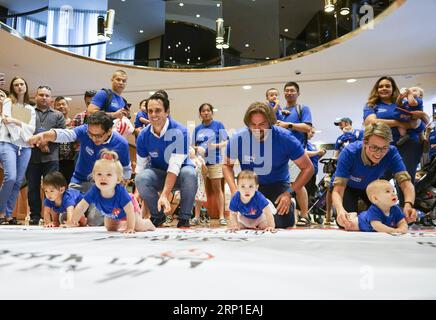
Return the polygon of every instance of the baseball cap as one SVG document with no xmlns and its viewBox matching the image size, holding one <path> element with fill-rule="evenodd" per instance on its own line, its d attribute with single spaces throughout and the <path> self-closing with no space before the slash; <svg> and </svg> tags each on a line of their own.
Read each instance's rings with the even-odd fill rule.
<svg viewBox="0 0 436 320">
<path fill-rule="evenodd" d="M 334 125 L 337 126 L 341 123 L 339 122 L 347 122 L 351 124 L 352 124 L 352 120 L 350 118 L 346 117 L 341 117 L 343 118 L 338 118 L 334 121 Z"/>
</svg>

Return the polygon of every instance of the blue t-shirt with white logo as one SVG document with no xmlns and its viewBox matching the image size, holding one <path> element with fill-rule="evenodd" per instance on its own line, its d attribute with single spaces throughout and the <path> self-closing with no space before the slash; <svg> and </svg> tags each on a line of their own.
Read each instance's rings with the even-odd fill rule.
<svg viewBox="0 0 436 320">
<path fill-rule="evenodd" d="M 136 143 L 137 149 L 137 153 L 140 157 L 145 158 L 150 157 L 150 167 L 166 171 L 168 168 L 169 160 L 172 154 L 181 154 L 186 155 L 186 157 L 181 167 L 188 165 L 194 166 L 187 155 L 188 153 L 188 147 L 189 143 L 188 138 L 188 131 L 184 126 L 170 118 L 168 118 L 169 124 L 167 131 L 163 136 L 159 138 L 154 135 L 151 131 L 152 125 L 148 126 L 142 130 L 138 136 Z"/>
<path fill-rule="evenodd" d="M 406 169 L 402 159 L 396 147 L 390 145 L 388 151 L 378 164 L 374 165 L 364 165 L 362 158 L 363 141 L 356 141 L 343 149 L 339 156 L 335 173 L 332 181 L 333 183 L 335 177 L 345 178 L 348 179 L 347 186 L 357 189 L 365 190 L 369 183 L 382 177 L 386 171 L 392 172 L 394 174 L 401 172 L 406 172 Z"/>
<path fill-rule="evenodd" d="M 290 179 L 288 160 L 295 160 L 304 155 L 304 150 L 301 144 L 292 134 L 289 130 L 273 125 L 267 134 L 267 138 L 263 141 L 260 141 L 252 135 L 251 131 L 247 127 L 240 130 L 231 137 L 227 146 L 226 153 L 227 157 L 234 160 L 238 159 L 242 170 L 251 170 L 257 173 L 261 185 L 273 184 L 282 182 L 289 183 Z"/>
<path fill-rule="evenodd" d="M 405 218 L 405 216 L 401 209 L 398 205 L 391 207 L 390 211 L 388 216 L 385 215 L 382 210 L 375 205 L 371 205 L 369 209 L 366 211 L 361 212 L 358 216 L 358 223 L 360 231 L 369 232 L 376 232 L 371 225 L 371 221 L 379 221 L 383 224 L 387 226 L 392 228 L 396 228 L 398 224 L 401 220 Z"/>
<path fill-rule="evenodd" d="M 143 111 L 139 111 L 136 116 L 134 124 L 135 128 L 140 128 L 145 126 L 145 124 L 140 121 L 140 119 L 141 117 L 147 119 L 148 119 L 148 117 L 147 113 Z"/>
<path fill-rule="evenodd" d="M 103 216 L 116 220 L 120 220 L 126 218 L 126 213 L 123 208 L 131 201 L 131 198 L 125 187 L 118 183 L 115 188 L 115 195 L 111 198 L 105 198 L 101 195 L 101 191 L 94 185 L 86 192 L 84 196 L 84 200 L 89 204 L 94 204 Z"/>
<path fill-rule="evenodd" d="M 381 102 L 377 103 L 373 108 L 368 106 L 369 105 L 365 105 L 364 110 L 364 121 L 369 115 L 374 114 L 375 114 L 378 119 L 396 120 L 397 114 L 398 112 L 396 103 L 392 103 L 388 104 Z M 400 135 L 397 128 L 392 126 L 391 130 L 392 132 L 393 140 L 392 144 L 394 144 L 400 139 Z"/>
<path fill-rule="evenodd" d="M 258 191 L 256 191 L 254 195 L 247 204 L 243 203 L 241 200 L 240 192 L 238 190 L 232 198 L 229 205 L 229 209 L 234 212 L 238 212 L 244 216 L 251 219 L 255 219 L 261 216 L 264 208 L 270 204 L 263 194 Z"/>
<path fill-rule="evenodd" d="M 116 93 L 111 90 L 112 94 L 112 100 L 109 106 L 103 111 L 108 112 L 115 112 L 125 107 L 125 102 L 123 98 Z M 100 108 L 101 109 L 103 108 L 108 97 L 107 93 L 102 89 L 100 89 L 92 99 L 91 103 Z"/>
<path fill-rule="evenodd" d="M 356 141 L 360 141 L 363 140 L 363 130 L 354 129 L 352 132 L 346 132 L 339 136 L 336 141 L 334 150 L 342 151 L 343 148 L 349 144 Z"/>
<path fill-rule="evenodd" d="M 305 123 L 311 125 L 312 125 L 312 119 L 311 112 L 309 107 L 304 105 L 301 105 L 301 116 L 299 116 L 297 110 L 297 106 L 294 106 L 291 108 L 286 107 L 282 109 L 290 111 L 290 115 L 283 116 L 283 121 L 285 122 L 298 123 Z M 305 144 L 306 142 L 306 138 L 304 133 L 299 131 L 291 130 L 291 131 L 296 138 L 301 142 L 299 143 Z"/>
<path fill-rule="evenodd" d="M 64 193 L 62 196 L 62 202 L 60 207 L 56 207 L 55 201 L 51 201 L 46 198 L 44 200 L 44 206 L 45 206 L 52 209 L 52 210 L 58 214 L 66 213 L 67 209 L 67 208 L 72 206 L 74 207 L 83 199 L 83 195 L 79 190 L 68 188 Z"/>
<path fill-rule="evenodd" d="M 221 149 L 217 148 L 213 149 L 212 148 L 208 149 L 208 144 L 211 143 L 217 144 L 228 139 L 228 136 L 224 126 L 221 122 L 214 120 L 207 126 L 202 123 L 195 128 L 193 139 L 194 144 L 203 147 L 206 151 L 205 158 L 207 166 L 208 165 L 218 164 L 221 163 Z"/>
<path fill-rule="evenodd" d="M 412 117 L 407 111 L 411 112 L 416 111 L 423 111 L 423 100 L 420 98 L 415 98 L 418 104 L 417 106 L 409 106 L 408 98 L 403 98 L 403 105 L 396 108 L 395 119 L 404 122 L 410 122 Z M 425 126 L 422 120 L 420 124 L 417 128 L 411 129 L 407 129 L 407 133 L 411 139 L 416 140 L 414 141 L 419 141 L 421 133 L 425 130 Z"/>
<path fill-rule="evenodd" d="M 77 137 L 77 141 L 81 142 L 80 150 L 75 169 L 71 182 L 79 184 L 83 182 L 88 181 L 94 165 L 97 160 L 100 159 L 100 153 L 102 149 L 108 149 L 117 153 L 120 161 L 123 167 L 126 167 L 130 165 L 130 158 L 129 145 L 126 139 L 118 133 L 112 130 L 112 135 L 109 142 L 96 146 L 87 133 L 88 125 L 84 125 L 80 126 L 73 129 Z"/>
</svg>

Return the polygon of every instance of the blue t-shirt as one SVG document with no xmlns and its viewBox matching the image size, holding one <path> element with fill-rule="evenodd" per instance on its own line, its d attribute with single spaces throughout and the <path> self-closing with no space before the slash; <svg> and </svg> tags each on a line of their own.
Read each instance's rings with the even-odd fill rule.
<svg viewBox="0 0 436 320">
<path fill-rule="evenodd" d="M 126 218 L 126 213 L 123 208 L 131 201 L 131 198 L 125 187 L 118 183 L 115 188 L 115 195 L 111 198 L 106 198 L 102 197 L 101 192 L 94 184 L 84 195 L 84 200 L 89 204 L 94 204 L 103 216 L 116 220 L 120 220 Z"/>
<path fill-rule="evenodd" d="M 363 140 L 363 130 L 353 129 L 353 131 L 344 133 L 337 138 L 335 145 L 335 150 L 343 151 L 342 150 L 343 148 L 349 144 L 356 141 L 360 141 Z"/>
<path fill-rule="evenodd" d="M 403 100 L 403 104 L 401 107 L 397 107 L 395 115 L 396 117 L 395 119 L 400 121 L 403 122 L 410 122 L 411 120 L 411 114 L 403 110 L 406 110 L 410 112 L 415 111 L 423 111 L 423 100 L 420 98 L 415 98 L 418 104 L 417 106 L 409 106 L 408 98 L 404 98 Z M 419 141 L 421 133 L 425 130 L 425 126 L 422 120 L 421 123 L 417 128 L 407 130 L 407 134 L 408 134 L 410 138 L 416 141 Z"/>
<path fill-rule="evenodd" d="M 407 171 L 402 159 L 396 147 L 392 146 L 389 146 L 389 150 L 379 163 L 375 165 L 370 165 L 368 166 L 363 163 L 362 157 L 363 141 L 357 141 L 350 144 L 343 149 L 339 156 L 335 173 L 332 181 L 333 183 L 335 177 L 339 177 L 348 179 L 347 186 L 357 189 L 365 190 L 369 183 L 382 177 L 386 171 L 392 172 L 394 174 Z"/>
<path fill-rule="evenodd" d="M 375 114 L 378 119 L 381 119 L 396 120 L 397 114 L 398 112 L 396 103 L 387 104 L 382 102 L 380 102 L 377 104 L 372 108 L 367 105 L 365 105 L 364 110 L 364 117 L 363 115 L 364 121 L 370 114 Z M 400 135 L 397 128 L 396 127 L 392 127 L 391 129 L 393 138 L 393 140 L 392 144 L 394 144 L 400 139 Z"/>
<path fill-rule="evenodd" d="M 139 111 L 136 116 L 136 118 L 134 124 L 135 128 L 140 128 L 145 126 L 145 124 L 140 121 L 140 119 L 141 117 L 147 119 L 148 119 L 148 116 L 146 112 L 140 111 Z"/>
<path fill-rule="evenodd" d="M 158 138 L 151 132 L 151 125 L 143 129 L 138 136 L 136 143 L 137 149 L 137 153 L 140 157 L 145 158 L 150 157 L 150 167 L 166 171 L 168 168 L 169 160 L 172 154 L 181 154 L 186 155 L 186 157 L 181 167 L 188 165 L 194 166 L 187 155 L 188 153 L 188 146 L 189 144 L 187 128 L 170 118 L 168 118 L 169 124 L 167 131 L 162 137 Z"/>
<path fill-rule="evenodd" d="M 106 109 L 105 112 L 115 112 L 125 107 L 125 102 L 123 98 L 111 90 L 112 94 L 112 100 L 110 104 Z M 102 109 L 107 99 L 107 95 L 105 91 L 101 88 L 92 99 L 91 103 L 98 107 Z"/>
<path fill-rule="evenodd" d="M 260 184 L 264 185 L 283 182 L 289 183 L 290 179 L 289 168 L 288 164 L 290 160 L 295 160 L 304 155 L 304 150 L 301 144 L 292 134 L 289 130 L 276 126 L 272 126 L 272 129 L 268 133 L 266 140 L 262 141 L 258 141 L 252 134 L 250 130 L 246 127 L 233 134 L 227 146 L 226 153 L 227 157 L 234 160 L 238 158 L 242 170 L 253 170 L 258 174 Z"/>
<path fill-rule="evenodd" d="M 129 145 L 126 139 L 118 133 L 112 130 L 112 135 L 109 142 L 96 146 L 87 133 L 88 125 L 84 125 L 80 126 L 73 129 L 77 136 L 77 140 L 81 143 L 79 155 L 76 164 L 74 173 L 71 182 L 79 184 L 83 182 L 88 181 L 94 165 L 97 160 L 100 159 L 100 151 L 105 148 L 117 153 L 120 161 L 123 167 L 126 167 L 130 165 L 130 158 Z"/>
<path fill-rule="evenodd" d="M 202 123 L 195 128 L 193 139 L 193 144 L 203 147 L 206 151 L 205 158 L 207 166 L 208 165 L 218 164 L 221 163 L 221 149 L 209 149 L 207 145 L 211 143 L 217 144 L 228 139 L 228 136 L 224 126 L 221 122 L 214 120 L 207 126 Z"/>
<path fill-rule="evenodd" d="M 430 147 L 431 148 L 429 152 L 430 160 L 435 154 L 436 156 L 436 148 L 433 148 L 432 150 L 431 145 L 432 145 L 436 144 L 436 129 L 433 129 L 430 133 L 429 137 Z"/>
<path fill-rule="evenodd" d="M 229 205 L 229 209 L 234 212 L 239 212 L 244 216 L 251 219 L 255 219 L 261 216 L 264 208 L 270 204 L 263 194 L 258 191 L 256 191 L 254 195 L 247 204 L 243 203 L 241 200 L 240 192 L 238 190 L 232 198 Z"/>
<path fill-rule="evenodd" d="M 297 106 L 290 108 L 286 107 L 282 109 L 290 111 L 290 115 L 283 116 L 283 121 L 285 122 L 298 123 L 305 123 L 311 125 L 312 125 L 312 118 L 310 108 L 307 106 L 302 105 L 301 108 L 301 116 L 299 116 L 297 110 Z M 304 133 L 299 131 L 291 130 L 291 131 L 296 138 L 304 145 L 306 142 L 306 138 Z"/>
<path fill-rule="evenodd" d="M 318 172 L 318 162 L 320 158 L 321 157 L 317 155 L 317 156 L 310 157 L 310 159 L 313 165 L 314 169 L 314 175 L 316 176 Z M 306 147 L 308 151 L 317 151 L 316 147 L 309 141 L 308 142 Z"/>
<path fill-rule="evenodd" d="M 58 214 L 66 213 L 67 209 L 67 208 L 72 206 L 74 207 L 83 199 L 83 195 L 79 190 L 68 188 L 64 193 L 62 196 L 62 202 L 60 207 L 56 207 L 55 202 L 51 201 L 46 198 L 44 200 L 44 206 L 45 206 L 52 209 L 52 210 Z"/>
<path fill-rule="evenodd" d="M 387 226 L 392 228 L 396 228 L 398 223 L 405 218 L 405 216 L 401 209 L 398 205 L 391 207 L 389 214 L 389 216 L 386 216 L 381 209 L 380 209 L 375 205 L 371 205 L 369 209 L 366 211 L 361 212 L 358 216 L 358 223 L 360 231 L 369 232 L 375 232 L 371 225 L 371 221 L 379 221 L 383 224 Z"/>
<path fill-rule="evenodd" d="M 275 114 L 277 119 L 278 120 L 279 120 L 283 121 L 284 117 L 282 114 L 282 109 L 280 105 L 279 105 L 277 110 Z M 275 104 L 276 103 L 272 102 L 268 101 L 269 106 L 272 108 L 274 108 Z"/>
</svg>

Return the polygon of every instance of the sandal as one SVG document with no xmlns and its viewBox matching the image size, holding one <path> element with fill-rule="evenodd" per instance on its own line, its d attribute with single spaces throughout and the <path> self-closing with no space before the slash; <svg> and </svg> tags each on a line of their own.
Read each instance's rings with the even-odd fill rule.
<svg viewBox="0 0 436 320">
<path fill-rule="evenodd" d="M 301 227 L 307 227 L 311 225 L 311 223 L 309 219 L 305 217 L 299 217 L 298 222 L 297 221 L 296 226 Z"/>
<path fill-rule="evenodd" d="M 190 225 L 192 226 L 199 225 L 200 221 L 196 218 L 195 217 L 190 220 Z"/>
<path fill-rule="evenodd" d="M 7 218 L 0 218 L 0 225 L 19 225 L 20 223 L 19 224 L 15 217 L 11 218 L 13 219 L 7 220 Z"/>
</svg>

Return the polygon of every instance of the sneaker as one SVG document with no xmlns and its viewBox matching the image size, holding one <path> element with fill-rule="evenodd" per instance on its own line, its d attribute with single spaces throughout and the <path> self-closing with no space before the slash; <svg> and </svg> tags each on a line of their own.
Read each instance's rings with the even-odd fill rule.
<svg viewBox="0 0 436 320">
<path fill-rule="evenodd" d="M 219 224 L 223 226 L 226 226 L 227 224 L 227 220 L 225 218 L 221 218 L 220 220 L 219 218 Z"/>
<path fill-rule="evenodd" d="M 405 135 L 398 140 L 396 144 L 397 146 L 401 146 L 402 145 L 410 139 L 410 136 L 407 134 Z"/>
<path fill-rule="evenodd" d="M 163 226 L 170 227 L 172 226 L 172 223 L 174 219 L 172 215 L 167 215 L 165 218 L 165 223 L 164 221 Z"/>
<path fill-rule="evenodd" d="M 190 227 L 190 223 L 189 219 L 179 219 L 178 221 L 177 228 L 188 227 Z"/>
<path fill-rule="evenodd" d="M 193 226 L 199 225 L 200 222 L 199 219 L 198 219 L 194 217 L 194 219 L 193 217 L 190 221 L 190 225 Z"/>
<path fill-rule="evenodd" d="M 158 217 L 151 217 L 151 221 L 155 227 L 159 227 L 160 226 L 166 222 L 166 216 L 164 215 L 162 215 Z"/>
</svg>

